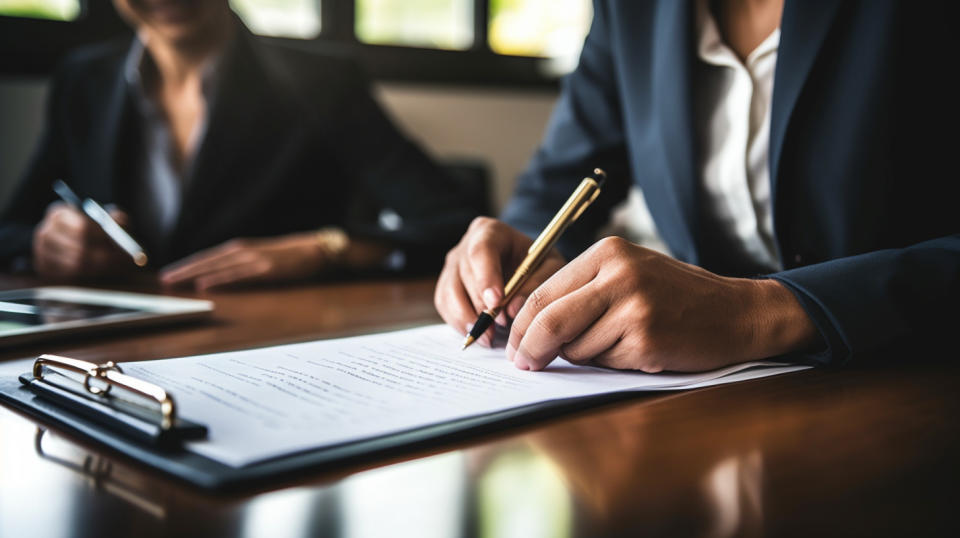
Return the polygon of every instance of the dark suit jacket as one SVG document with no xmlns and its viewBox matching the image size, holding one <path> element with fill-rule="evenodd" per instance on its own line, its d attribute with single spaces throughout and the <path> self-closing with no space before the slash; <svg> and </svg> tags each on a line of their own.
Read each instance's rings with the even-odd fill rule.
<svg viewBox="0 0 960 538">
<path fill-rule="evenodd" d="M 953 165 L 958 87 L 953 76 L 957 48 L 948 16 L 929 4 L 894 0 L 828 1 L 787 1 L 783 15 L 772 106 L 770 160 L 774 229 L 784 271 L 771 275 L 794 291 L 828 344 L 813 360 L 837 362 L 896 343 L 943 338 L 960 318 L 960 219 L 957 172 Z M 505 219 L 531 235 L 542 228 L 584 175 L 597 166 L 606 167 L 611 180 L 596 204 L 566 234 L 560 250 L 573 257 L 593 241 L 613 206 L 624 199 L 631 183 L 641 188 L 661 235 L 677 258 L 723 274 L 755 277 L 758 270 L 745 260 L 733 259 L 698 210 L 700 194 L 692 94 L 697 77 L 693 2 L 675 1 L 599 0 L 577 70 L 568 78 L 544 140 L 505 212 Z"/>
<path fill-rule="evenodd" d="M 235 237 L 262 237 L 338 224 L 356 235 L 383 239 L 407 250 L 408 268 L 439 267 L 444 251 L 455 243 L 473 215 L 470 204 L 444 173 L 418 147 L 400 133 L 374 101 L 366 80 L 351 61 L 271 45 L 242 30 L 226 55 L 209 114 L 207 133 L 195 158 L 193 171 L 184 191 L 179 220 L 167 242 L 148 248 L 153 263 L 160 265 Z M 54 198 L 50 182 L 63 177 L 82 196 L 128 208 L 132 200 L 130 186 L 140 129 L 122 65 L 131 43 L 126 40 L 77 51 L 66 59 L 52 83 L 47 127 L 34 161 L 0 222 L 0 261 L 29 254 L 32 231 Z M 390 209 L 403 219 L 399 230 L 383 230 L 376 222 L 377 209 Z M 133 214 L 133 234 L 146 225 Z M 374 219 L 353 218 L 357 215 L 374 215 Z"/>
</svg>

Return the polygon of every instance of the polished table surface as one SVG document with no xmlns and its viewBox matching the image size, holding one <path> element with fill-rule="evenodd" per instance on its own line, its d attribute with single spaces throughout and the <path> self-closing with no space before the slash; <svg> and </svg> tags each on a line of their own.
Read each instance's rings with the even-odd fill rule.
<svg viewBox="0 0 960 538">
<path fill-rule="evenodd" d="M 302 536 L 822 536 L 905 536 L 958 535 L 960 420 L 959 364 L 954 353 L 941 357 L 905 357 L 898 363 L 803 372 L 686 392 L 649 394 L 504 431 L 324 472 L 306 473 L 298 480 L 256 490 L 214 496 L 136 466 L 123 457 L 53 430 L 0 406 L 0 537 L 89 536 L 232 536 L 276 538 Z M 199 295 L 215 301 L 217 311 L 210 321 L 0 349 L 0 361 L 53 352 L 98 361 L 128 361 L 170 357 L 348 335 L 440 321 L 432 305 L 432 280 L 405 280 L 238 290 Z M 0 276 L 0 290 L 33 285 L 35 281 Z M 157 292 L 149 284 L 117 288 Z"/>
</svg>

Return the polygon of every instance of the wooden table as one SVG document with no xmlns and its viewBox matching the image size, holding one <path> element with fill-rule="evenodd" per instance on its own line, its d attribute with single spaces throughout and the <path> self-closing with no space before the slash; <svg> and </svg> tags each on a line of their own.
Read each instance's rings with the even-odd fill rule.
<svg viewBox="0 0 960 538">
<path fill-rule="evenodd" d="M 41 433 L 36 422 L 0 407 L 0 537 L 84 536 L 265 536 L 564 536 L 631 535 L 654 536 L 909 536 L 950 535 L 960 529 L 957 521 L 960 396 L 957 386 L 960 369 L 956 353 L 939 361 L 911 359 L 908 364 L 811 371 L 682 393 L 646 395 L 529 426 L 322 474 L 313 473 L 269 490 L 213 496 L 137 467 L 122 457 L 52 430 Z M 212 322 L 89 337 L 0 351 L 0 361 L 55 351 L 87 359 L 125 361 L 151 359 L 337 336 L 439 321 L 432 305 L 432 280 L 301 286 L 213 293 L 217 308 Z M 0 290 L 33 282 L 2 277 Z"/>
</svg>

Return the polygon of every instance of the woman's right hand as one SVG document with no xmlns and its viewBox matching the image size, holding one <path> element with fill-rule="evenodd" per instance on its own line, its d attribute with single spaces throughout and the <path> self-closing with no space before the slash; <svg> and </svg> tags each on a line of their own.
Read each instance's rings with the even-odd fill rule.
<svg viewBox="0 0 960 538">
<path fill-rule="evenodd" d="M 76 278 L 101 276 L 118 273 L 133 265 L 128 255 L 112 242 L 103 230 L 83 213 L 60 201 L 50 206 L 43 221 L 35 227 L 33 241 L 33 269 L 42 276 L 56 278 Z M 130 219 L 123 211 L 113 210 L 109 213 L 121 226 L 125 226 Z"/>
<path fill-rule="evenodd" d="M 458 244 L 448 253 L 436 287 L 434 299 L 435 305 L 444 321 L 465 336 L 481 312 L 497 305 L 504 294 L 504 285 L 526 256 L 532 240 L 521 232 L 500 221 L 486 217 L 477 217 L 472 223 Z M 497 324 L 504 326 L 518 313 L 529 294 L 566 263 L 563 257 L 554 249 L 535 272 L 530 276 L 497 319 Z M 485 346 L 490 347 L 493 331 L 489 330 L 476 341 Z"/>
</svg>

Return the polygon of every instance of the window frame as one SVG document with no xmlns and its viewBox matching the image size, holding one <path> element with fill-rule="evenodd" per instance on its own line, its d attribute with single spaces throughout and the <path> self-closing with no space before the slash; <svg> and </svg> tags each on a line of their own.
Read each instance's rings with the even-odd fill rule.
<svg viewBox="0 0 960 538">
<path fill-rule="evenodd" d="M 474 29 L 473 45 L 467 50 L 446 50 L 430 48 L 361 43 L 355 33 L 355 0 L 318 0 L 320 4 L 321 28 L 319 35 L 310 39 L 267 37 L 263 39 L 297 48 L 322 52 L 346 54 L 356 59 L 372 79 L 393 82 L 543 88 L 556 88 L 559 77 L 549 74 L 545 68 L 549 60 L 539 57 L 503 55 L 493 52 L 489 45 L 488 34 L 490 0 L 474 0 Z M 64 54 L 76 46 L 132 34 L 116 13 L 110 0 L 82 0 L 80 14 L 75 21 L 58 21 L 0 16 L 0 76 L 40 76 L 50 74 Z"/>
<path fill-rule="evenodd" d="M 110 0 L 81 0 L 81 8 L 77 20 L 63 21 L 7 16 L 0 15 L 0 76 L 21 76 L 46 75 L 52 72 L 63 55 L 73 48 L 123 35 L 132 33 L 113 8 Z"/>
</svg>

